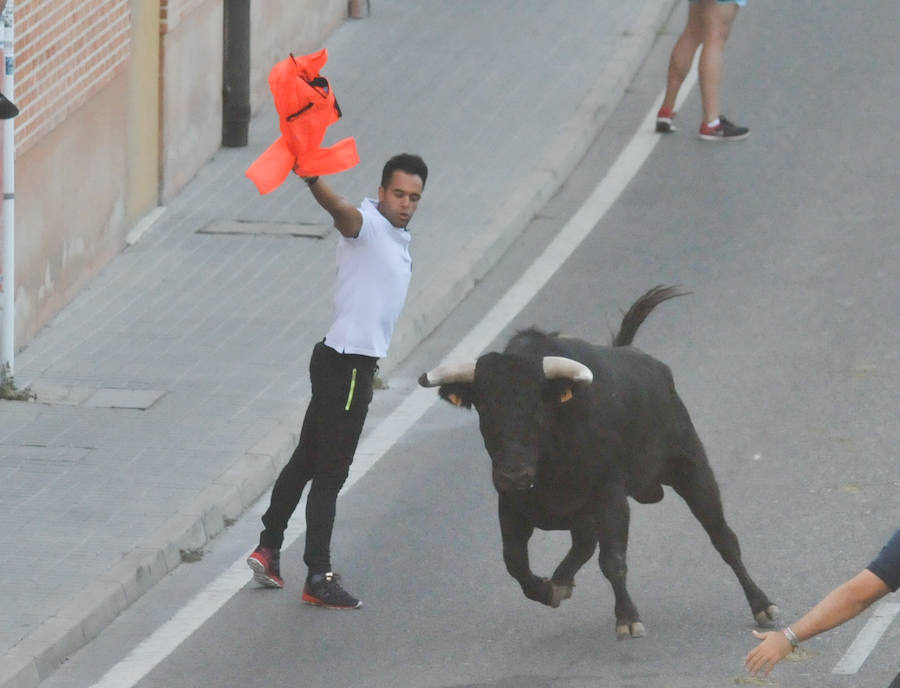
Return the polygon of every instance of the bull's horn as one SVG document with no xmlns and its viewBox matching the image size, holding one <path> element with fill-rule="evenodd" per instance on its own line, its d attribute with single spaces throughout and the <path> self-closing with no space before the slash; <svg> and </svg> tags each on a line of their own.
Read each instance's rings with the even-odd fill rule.
<svg viewBox="0 0 900 688">
<path fill-rule="evenodd" d="M 569 378 L 576 382 L 592 382 L 593 378 L 593 374 L 589 368 L 583 364 L 570 358 L 554 356 L 545 356 L 543 359 L 543 366 L 545 377 L 549 379 L 560 378 Z"/>
<path fill-rule="evenodd" d="M 439 366 L 421 375 L 418 380 L 419 384 L 424 387 L 433 387 L 451 383 L 470 383 L 474 381 L 475 361 L 469 361 L 464 363 L 459 363 Z"/>
</svg>

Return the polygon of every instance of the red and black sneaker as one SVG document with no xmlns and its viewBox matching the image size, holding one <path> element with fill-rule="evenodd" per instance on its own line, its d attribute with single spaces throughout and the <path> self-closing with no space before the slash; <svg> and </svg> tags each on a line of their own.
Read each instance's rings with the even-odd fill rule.
<svg viewBox="0 0 900 688">
<path fill-rule="evenodd" d="M 656 123 L 656 133 L 671 133 L 677 131 L 677 129 L 674 124 L 675 111 L 667 107 L 663 106 L 658 111 Z"/>
<path fill-rule="evenodd" d="M 254 578 L 257 582 L 266 587 L 283 588 L 284 582 L 280 575 L 280 550 L 261 546 L 257 546 L 246 561 L 248 565 L 252 570 L 254 574 Z"/>
<path fill-rule="evenodd" d="M 362 607 L 362 601 L 356 598 L 346 591 L 339 583 L 340 577 L 331 571 L 326 573 L 309 576 L 303 590 L 302 599 L 306 604 L 340 610 L 349 609 L 357 609 Z"/>
<path fill-rule="evenodd" d="M 750 131 L 747 127 L 735 125 L 724 116 L 720 116 L 718 125 L 712 127 L 705 122 L 701 123 L 699 134 L 700 140 L 715 141 L 736 141 L 745 139 L 750 135 Z"/>
</svg>

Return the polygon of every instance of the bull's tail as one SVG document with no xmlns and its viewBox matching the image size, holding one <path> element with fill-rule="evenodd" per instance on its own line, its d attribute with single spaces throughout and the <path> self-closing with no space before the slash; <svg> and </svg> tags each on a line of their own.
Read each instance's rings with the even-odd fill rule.
<svg viewBox="0 0 900 688">
<path fill-rule="evenodd" d="M 627 346 L 631 344 L 638 329 L 650 312 L 659 304 L 669 299 L 689 294 L 690 292 L 682 291 L 680 287 L 674 286 L 657 285 L 641 296 L 624 315 L 619 331 L 614 337 L 612 342 L 612 346 Z"/>
</svg>

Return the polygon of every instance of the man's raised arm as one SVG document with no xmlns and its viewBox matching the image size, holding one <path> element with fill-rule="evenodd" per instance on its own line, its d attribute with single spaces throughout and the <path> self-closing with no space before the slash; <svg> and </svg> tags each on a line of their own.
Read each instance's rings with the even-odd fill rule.
<svg viewBox="0 0 900 688">
<path fill-rule="evenodd" d="M 335 228 L 345 237 L 354 238 L 359 234 L 363 221 L 361 212 L 347 201 L 317 176 L 315 177 L 303 178 L 318 203 L 332 216 Z"/>
</svg>

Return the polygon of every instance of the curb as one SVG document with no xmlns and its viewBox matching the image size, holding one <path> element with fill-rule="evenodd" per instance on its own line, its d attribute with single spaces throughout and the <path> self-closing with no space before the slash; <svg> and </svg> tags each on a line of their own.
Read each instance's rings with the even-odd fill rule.
<svg viewBox="0 0 900 688">
<path fill-rule="evenodd" d="M 73 598 L 55 616 L 41 624 L 0 659 L 0 688 L 35 688 L 74 652 L 86 645 L 128 607 L 182 562 L 182 553 L 201 549 L 265 493 L 286 463 L 298 440 L 297 428 L 303 409 L 297 409 L 264 439 L 236 460 L 231 467 L 141 544 Z M 380 366 L 386 375 L 443 321 L 505 253 L 535 215 L 552 198 L 578 164 L 623 97 L 678 0 L 648 0 L 636 21 L 623 34 L 615 53 L 570 120 L 548 150 L 551 151 L 512 196 L 501 205 L 482 233 L 462 248 L 441 279 L 410 299 L 393 335 L 391 353 Z"/>
</svg>

